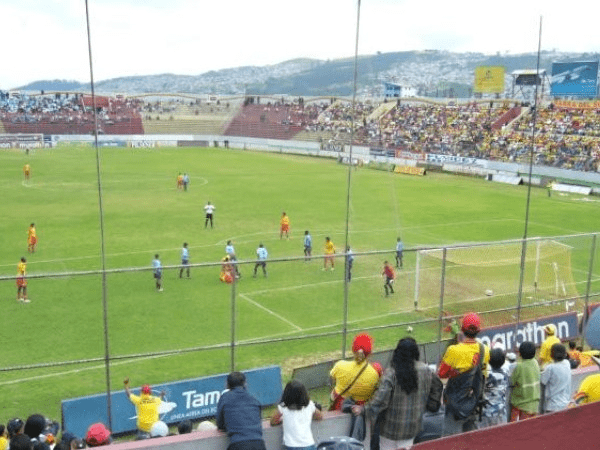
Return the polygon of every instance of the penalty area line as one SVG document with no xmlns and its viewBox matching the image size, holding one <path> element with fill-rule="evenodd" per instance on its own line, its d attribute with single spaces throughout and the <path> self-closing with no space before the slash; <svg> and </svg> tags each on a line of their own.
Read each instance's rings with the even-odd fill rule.
<svg viewBox="0 0 600 450">
<path fill-rule="evenodd" d="M 240 297 L 259 308 L 270 314 L 291 326 L 298 331 L 302 331 L 302 328 L 285 318 L 271 310 L 256 302 L 244 294 L 239 294 Z"/>
</svg>

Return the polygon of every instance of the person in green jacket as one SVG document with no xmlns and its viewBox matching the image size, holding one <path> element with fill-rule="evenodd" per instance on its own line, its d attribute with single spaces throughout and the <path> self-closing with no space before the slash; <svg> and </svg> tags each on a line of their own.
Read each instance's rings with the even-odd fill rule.
<svg viewBox="0 0 600 450">
<path fill-rule="evenodd" d="M 533 342 L 526 341 L 521 344 L 519 348 L 521 359 L 517 364 L 510 378 L 510 383 L 512 390 L 510 401 L 511 405 L 510 422 L 527 419 L 536 416 L 539 412 L 539 406 L 541 395 L 540 378 L 541 374 L 539 364 L 535 358 L 536 348 Z"/>
</svg>

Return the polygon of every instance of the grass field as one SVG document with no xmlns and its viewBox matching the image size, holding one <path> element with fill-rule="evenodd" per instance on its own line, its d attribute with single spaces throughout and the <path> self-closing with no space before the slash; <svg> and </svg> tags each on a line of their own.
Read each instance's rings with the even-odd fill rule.
<svg viewBox="0 0 600 450">
<path fill-rule="evenodd" d="M 304 229 L 312 232 L 315 255 L 322 255 L 325 236 L 330 236 L 339 252 L 343 252 L 346 212 L 347 168 L 329 160 L 219 149 L 102 149 L 101 154 L 106 268 L 149 268 L 153 255 L 159 252 L 163 265 L 178 265 L 182 242 L 189 242 L 192 263 L 217 263 L 223 256 L 227 239 L 233 240 L 239 260 L 251 262 L 261 241 L 272 259 L 301 257 Z M 14 276 L 19 257 L 27 256 L 31 305 L 17 304 L 14 280 L 0 281 L 0 297 L 4 303 L 5 326 L 1 328 L 3 367 L 102 357 L 104 353 L 101 275 L 34 278 L 38 275 L 101 269 L 100 234 L 95 152 L 92 148 L 70 147 L 39 151 L 27 157 L 19 151 L 0 151 L 1 226 L 0 239 L 0 275 Z M 402 236 L 406 248 L 446 244 L 520 238 L 524 229 L 526 188 L 492 183 L 477 179 L 430 173 L 424 177 L 405 176 L 363 168 L 352 172 L 349 220 L 349 241 L 355 253 L 390 250 L 390 254 L 356 256 L 352 282 L 348 286 L 348 317 L 350 329 L 406 322 L 427 316 L 413 311 L 415 253 L 406 252 L 404 269 L 398 272 L 395 296 L 384 298 L 380 274 L 384 258 L 391 259 L 397 236 Z M 218 281 L 219 265 L 192 269 L 192 279 L 179 280 L 177 268 L 164 271 L 164 293 L 155 292 L 151 271 L 112 273 L 106 275 L 109 349 L 112 357 L 213 345 L 216 349 L 181 354 L 117 360 L 111 364 L 110 381 L 114 389 L 120 389 L 123 376 L 130 376 L 133 384 L 164 382 L 230 371 L 230 351 L 219 346 L 231 341 L 231 287 Z M 269 278 L 251 278 L 252 264 L 241 264 L 242 277 L 235 290 L 235 341 L 312 335 L 340 329 L 343 317 L 343 263 L 338 259 L 335 271 L 321 271 L 322 261 L 316 258 L 309 262 L 301 260 L 268 263 Z M 3 398 L 1 422 L 38 411 L 58 419 L 61 399 L 101 392 L 106 388 L 104 365 L 98 362 L 5 372 L 0 380 L 0 394 Z M 598 231 L 600 204 L 593 198 L 583 202 L 581 197 L 555 195 L 549 199 L 545 190 L 533 189 L 528 236 L 553 236 Z M 306 340 L 236 347 L 236 362 L 239 369 L 271 364 L 291 365 L 340 350 L 340 337 L 317 337 Z M 577 287 L 586 282 L 590 239 L 579 239 L 570 257 Z M 403 330 L 385 328 L 373 332 L 378 348 L 391 348 Z M 40 245 L 36 254 L 27 255 L 27 227 L 35 221 Z M 285 210 L 291 219 L 291 239 L 279 240 L 279 218 Z M 214 229 L 205 229 L 203 205 L 209 200 L 216 205 Z M 192 178 L 189 192 L 177 191 L 174 180 L 179 172 L 188 172 Z M 437 337 L 437 325 L 414 330 L 419 340 Z M 30 183 L 24 183 L 21 168 L 28 161 L 33 168 Z M 600 282 L 593 280 L 593 291 L 600 291 Z M 484 308 L 485 302 L 467 307 Z"/>
</svg>

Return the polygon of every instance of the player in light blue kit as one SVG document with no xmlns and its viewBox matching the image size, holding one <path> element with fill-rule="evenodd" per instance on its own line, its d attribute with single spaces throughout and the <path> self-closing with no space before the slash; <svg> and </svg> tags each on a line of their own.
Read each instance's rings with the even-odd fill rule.
<svg viewBox="0 0 600 450">
<path fill-rule="evenodd" d="M 398 268 L 402 268 L 403 266 L 403 244 L 400 237 L 397 238 L 396 251 L 396 257 L 395 255 L 396 263 L 396 267 Z"/>
<path fill-rule="evenodd" d="M 181 264 L 182 266 L 179 273 L 179 278 L 182 278 L 183 273 L 185 268 L 187 272 L 187 278 L 191 278 L 190 277 L 189 256 L 188 243 L 184 241 L 183 246 L 181 252 Z"/>
<path fill-rule="evenodd" d="M 257 249 L 257 255 L 258 259 L 255 265 L 253 277 L 256 278 L 257 274 L 257 271 L 258 267 L 262 267 L 262 272 L 263 270 L 264 277 L 267 277 L 266 265 L 266 261 L 268 258 L 268 253 L 266 249 L 262 243 L 260 243 L 258 248 Z"/>
<path fill-rule="evenodd" d="M 305 261 L 309 261 L 311 259 L 312 251 L 312 238 L 308 230 L 305 231 L 304 242 L 304 249 Z"/>
<path fill-rule="evenodd" d="M 152 261 L 153 274 L 155 279 L 156 284 L 156 288 L 158 292 L 162 292 L 163 291 L 162 282 L 162 265 L 159 259 L 159 254 L 155 254 L 154 258 Z"/>
<path fill-rule="evenodd" d="M 237 261 L 237 259 L 234 247 L 231 240 L 228 240 L 225 249 L 226 254 L 229 256 L 229 261 L 233 262 Z M 232 264 L 235 273 L 235 277 L 239 279 L 241 277 L 241 273 L 240 272 L 237 264 Z"/>
</svg>

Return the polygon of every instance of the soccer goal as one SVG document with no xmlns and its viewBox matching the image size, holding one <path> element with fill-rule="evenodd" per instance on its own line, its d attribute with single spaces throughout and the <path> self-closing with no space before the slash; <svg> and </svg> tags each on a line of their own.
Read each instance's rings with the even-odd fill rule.
<svg viewBox="0 0 600 450">
<path fill-rule="evenodd" d="M 521 257 L 523 246 L 522 241 L 478 244 L 446 248 L 444 265 L 444 249 L 431 249 L 418 251 L 416 258 L 414 304 L 416 310 L 440 306 L 443 279 L 443 305 L 447 305 L 482 300 L 490 298 L 498 302 L 498 306 L 515 305 L 519 288 Z M 564 299 L 576 296 L 577 292 L 571 266 L 572 247 L 555 240 L 534 238 L 527 242 L 523 281 L 522 301 L 529 302 Z"/>
</svg>

